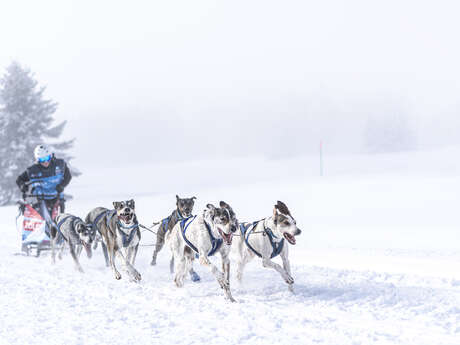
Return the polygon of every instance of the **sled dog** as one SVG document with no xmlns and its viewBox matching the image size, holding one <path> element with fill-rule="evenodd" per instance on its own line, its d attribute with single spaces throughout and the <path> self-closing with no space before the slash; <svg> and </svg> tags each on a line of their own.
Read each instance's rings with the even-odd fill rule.
<svg viewBox="0 0 460 345">
<path fill-rule="evenodd" d="M 81 218 L 65 213 L 63 213 L 56 216 L 55 221 L 55 226 L 52 226 L 50 233 L 52 254 L 51 252 L 52 263 L 55 264 L 55 250 L 57 246 L 62 245 L 62 250 L 67 242 L 71 255 L 78 271 L 83 272 L 83 270 L 79 261 L 79 257 L 83 247 L 85 248 L 88 258 L 91 258 L 92 254 L 91 245 L 94 239 L 94 233 L 91 228 L 86 225 Z M 61 257 L 62 252 L 59 256 Z"/>
<path fill-rule="evenodd" d="M 113 272 L 115 279 L 121 279 L 121 275 L 115 264 L 115 257 L 119 258 L 125 270 L 133 281 L 141 281 L 141 274 L 134 268 L 134 264 L 137 253 L 141 235 L 135 212 L 135 203 L 133 199 L 125 201 L 117 201 L 113 202 L 114 209 L 110 210 L 102 207 L 98 207 L 89 212 L 85 220 L 87 224 L 91 224 L 100 234 L 102 238 L 103 250 L 106 250 L 108 260 Z"/>
<path fill-rule="evenodd" d="M 297 227 L 296 222 L 286 205 L 282 202 L 278 201 L 273 210 L 273 215 L 267 218 L 251 223 L 242 223 L 239 225 L 240 231 L 240 236 L 238 236 L 237 252 L 238 257 L 237 264 L 237 279 L 241 281 L 245 265 L 256 256 L 260 257 L 264 267 L 274 269 L 279 272 L 283 279 L 288 285 L 289 290 L 293 292 L 293 286 L 294 280 L 292 277 L 288 255 L 288 245 L 284 242 L 287 241 L 291 246 L 296 244 L 296 236 L 301 234 L 301 230 Z M 282 259 L 283 267 L 271 260 L 271 259 L 279 255 Z"/>
<path fill-rule="evenodd" d="M 187 198 L 181 198 L 176 194 L 176 208 L 171 214 L 171 215 L 161 221 L 158 228 L 155 248 L 152 257 L 151 265 L 156 265 L 157 256 L 160 251 L 164 245 L 166 235 L 168 231 L 172 230 L 175 224 L 179 222 L 192 216 L 194 201 L 197 197 Z M 200 279 L 199 275 L 193 270 L 193 266 L 189 272 L 192 280 L 193 281 L 199 281 Z M 172 274 L 174 271 L 174 258 L 172 257 L 170 261 L 170 270 Z"/>
<path fill-rule="evenodd" d="M 209 268 L 223 290 L 226 298 L 231 301 L 234 302 L 230 289 L 230 264 L 229 255 L 232 242 L 233 234 L 238 228 L 238 222 L 232 208 L 221 200 L 219 208 L 209 203 L 201 216 L 195 216 L 177 223 L 167 235 L 166 241 L 170 247 L 173 254 L 175 267 L 175 274 L 174 281 L 177 287 L 182 287 L 186 273 L 190 266 L 194 255 L 198 255 L 200 264 Z M 220 253 L 222 261 L 223 272 L 220 271 L 208 258 L 216 253 Z"/>
</svg>

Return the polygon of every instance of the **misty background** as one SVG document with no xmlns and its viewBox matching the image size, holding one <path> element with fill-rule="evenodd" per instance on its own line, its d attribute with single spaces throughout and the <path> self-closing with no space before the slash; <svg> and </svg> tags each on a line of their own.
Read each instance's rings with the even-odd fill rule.
<svg viewBox="0 0 460 345">
<path fill-rule="evenodd" d="M 389 133 L 402 130 L 394 123 L 404 122 L 402 131 L 410 136 L 410 142 L 383 150 L 416 149 L 421 150 L 459 144 L 460 47 L 457 43 L 460 24 L 457 19 L 460 7 L 456 1 L 324 1 L 320 3 L 308 1 L 174 1 L 160 2 L 138 1 L 7 1 L 0 4 L 0 66 L 4 69 L 13 59 L 29 67 L 41 84 L 48 86 L 45 96 L 59 102 L 55 121 L 69 120 L 63 137 L 77 139 L 73 151 L 75 164 L 85 173 L 86 167 L 128 164 L 134 161 L 170 161 L 262 155 L 272 158 L 317 153 L 321 139 L 326 153 L 358 153 L 379 151 L 369 141 L 374 127 L 386 126 Z"/>
</svg>

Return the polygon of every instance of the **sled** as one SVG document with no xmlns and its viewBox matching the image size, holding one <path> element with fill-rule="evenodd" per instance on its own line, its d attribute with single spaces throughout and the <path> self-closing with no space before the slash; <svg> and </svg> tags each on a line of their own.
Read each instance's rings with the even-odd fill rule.
<svg viewBox="0 0 460 345">
<path fill-rule="evenodd" d="M 24 201 L 18 201 L 19 213 L 16 219 L 16 225 L 21 241 L 20 245 L 22 254 L 28 256 L 32 256 L 39 257 L 43 251 L 47 251 L 51 249 L 50 236 L 50 228 L 55 225 L 54 220 L 60 212 L 60 198 L 56 201 L 53 207 L 51 216 L 47 209 L 43 197 L 40 197 L 31 195 L 24 198 Z M 40 210 L 38 210 L 31 205 L 35 205 Z"/>
</svg>

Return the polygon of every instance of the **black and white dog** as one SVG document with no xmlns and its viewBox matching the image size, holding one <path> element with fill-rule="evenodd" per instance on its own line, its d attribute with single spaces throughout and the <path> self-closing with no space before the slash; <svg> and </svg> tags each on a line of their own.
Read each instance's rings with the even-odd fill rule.
<svg viewBox="0 0 460 345">
<path fill-rule="evenodd" d="M 219 209 L 209 203 L 201 216 L 195 216 L 187 220 L 177 223 L 172 230 L 167 235 L 166 240 L 170 247 L 174 257 L 175 265 L 175 274 L 174 283 L 179 287 L 183 286 L 186 273 L 191 264 L 194 255 L 199 255 L 199 260 L 200 264 L 210 268 L 211 273 L 214 275 L 224 292 L 227 299 L 234 302 L 230 289 L 230 262 L 229 257 L 233 234 L 238 229 L 238 222 L 232 208 L 221 200 Z M 223 273 L 210 261 L 208 257 L 216 253 L 220 253 L 222 260 Z"/>
<path fill-rule="evenodd" d="M 141 281 L 141 275 L 134 267 L 135 260 L 137 253 L 141 235 L 135 212 L 135 203 L 133 199 L 126 201 L 119 201 L 113 202 L 114 210 L 110 210 L 102 207 L 95 208 L 88 214 L 85 220 L 87 224 L 92 224 L 93 228 L 98 230 L 102 238 L 103 250 L 107 251 L 108 260 L 114 274 L 115 279 L 121 279 L 121 275 L 117 269 L 115 263 L 115 257 L 119 258 L 125 270 L 133 281 Z"/>
<path fill-rule="evenodd" d="M 51 247 L 52 251 L 51 256 L 53 265 L 55 262 L 55 250 L 61 240 L 61 235 L 65 242 L 61 243 L 62 251 L 66 242 L 69 247 L 71 255 L 75 263 L 77 270 L 84 272 L 79 261 L 79 257 L 83 247 L 85 248 L 88 258 L 91 258 L 92 254 L 91 245 L 94 239 L 94 233 L 91 228 L 84 223 L 82 219 L 70 214 L 63 213 L 56 216 L 55 223 L 56 227 L 51 227 L 50 235 L 51 239 Z"/>
<path fill-rule="evenodd" d="M 295 236 L 300 235 L 301 231 L 297 226 L 295 221 L 286 205 L 282 202 L 278 201 L 274 208 L 272 216 L 256 222 L 240 224 L 240 234 L 238 242 L 238 255 L 237 278 L 241 282 L 245 265 L 256 256 L 261 257 L 263 266 L 277 270 L 288 285 L 289 290 L 293 292 L 293 287 L 294 279 L 292 278 L 290 264 L 288 256 L 288 245 L 285 245 L 285 240 L 292 245 L 296 245 L 296 240 Z M 282 258 L 283 267 L 271 260 L 278 255 Z"/>
<path fill-rule="evenodd" d="M 192 216 L 192 213 L 196 197 L 188 198 L 181 198 L 176 194 L 176 208 L 171 214 L 171 215 L 161 221 L 158 228 L 156 242 L 154 251 L 152 257 L 151 265 L 156 265 L 157 256 L 160 251 L 164 245 L 165 241 L 165 237 L 168 232 L 172 230 L 175 225 L 179 222 Z M 189 272 L 192 281 L 199 281 L 200 279 L 199 275 L 194 271 L 192 266 Z M 172 274 L 174 271 L 174 257 L 172 257 L 170 261 L 170 270 Z"/>
</svg>

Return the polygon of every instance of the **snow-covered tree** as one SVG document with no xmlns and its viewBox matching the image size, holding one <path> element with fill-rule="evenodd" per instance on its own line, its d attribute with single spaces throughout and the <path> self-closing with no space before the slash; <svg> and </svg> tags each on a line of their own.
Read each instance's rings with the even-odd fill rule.
<svg viewBox="0 0 460 345">
<path fill-rule="evenodd" d="M 59 158 L 70 159 L 66 151 L 72 147 L 74 140 L 62 141 L 55 141 L 61 134 L 66 124 L 65 120 L 55 126 L 53 116 L 57 108 L 57 103 L 44 97 L 45 87 L 39 85 L 32 72 L 27 68 L 22 67 L 18 62 L 12 62 L 6 69 L 5 73 L 0 79 L 0 192 L 0 206 L 10 203 L 19 197 L 20 193 L 15 183 L 17 176 L 33 163 L 33 151 L 35 146 L 41 143 L 45 143 L 51 147 Z M 80 174 L 75 169 L 71 169 L 74 176 Z"/>
</svg>

